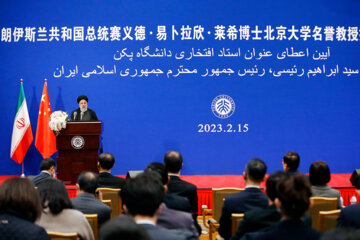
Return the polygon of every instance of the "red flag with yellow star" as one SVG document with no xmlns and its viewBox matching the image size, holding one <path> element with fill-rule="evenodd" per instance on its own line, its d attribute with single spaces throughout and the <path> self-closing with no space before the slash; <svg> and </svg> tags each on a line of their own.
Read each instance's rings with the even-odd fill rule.
<svg viewBox="0 0 360 240">
<path fill-rule="evenodd" d="M 36 147 L 43 157 L 44 159 L 49 157 L 57 151 L 56 146 L 56 138 L 54 133 L 49 126 L 50 116 L 52 112 L 51 110 L 47 87 L 46 79 L 45 81 L 43 91 L 41 99 L 38 119 L 37 126 L 35 144 Z"/>
</svg>

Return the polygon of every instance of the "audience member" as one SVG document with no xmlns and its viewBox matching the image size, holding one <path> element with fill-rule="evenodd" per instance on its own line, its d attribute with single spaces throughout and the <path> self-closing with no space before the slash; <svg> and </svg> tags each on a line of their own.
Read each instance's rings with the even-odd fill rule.
<svg viewBox="0 0 360 240">
<path fill-rule="evenodd" d="M 301 174 L 296 175 L 287 177 L 287 178 L 279 182 L 277 190 L 279 196 L 275 199 L 275 203 L 278 209 L 280 209 L 282 216 L 282 220 L 273 230 L 259 234 L 256 239 L 261 240 L 271 239 L 284 240 L 292 239 L 293 240 L 317 240 L 320 238 L 321 234 L 305 224 L 301 219 L 310 206 L 311 188 L 309 181 L 305 176 Z"/>
<path fill-rule="evenodd" d="M 21 240 L 25 239 L 32 240 L 48 240 L 49 238 L 44 228 L 34 224 L 35 220 L 41 215 L 41 205 L 40 198 L 31 181 L 23 178 L 12 178 L 5 181 L 0 188 L 0 239 L 5 240 Z"/>
<path fill-rule="evenodd" d="M 146 231 L 141 227 L 134 222 L 134 220 L 129 217 L 125 215 L 120 215 L 120 216 L 113 219 L 105 223 L 101 228 L 99 234 L 99 239 L 102 240 L 118 240 L 122 239 L 127 240 L 152 240 Z"/>
<path fill-rule="evenodd" d="M 298 153 L 294 152 L 287 152 L 283 158 L 282 163 L 284 171 L 290 176 L 292 176 L 300 173 L 298 170 L 298 169 L 300 162 L 300 157 Z"/>
<path fill-rule="evenodd" d="M 99 187 L 116 188 L 123 188 L 124 182 L 125 184 L 125 179 L 118 177 L 114 176 L 111 174 L 111 170 L 114 166 L 115 162 L 115 160 L 114 156 L 110 153 L 105 152 L 99 155 L 98 163 L 97 164 L 99 172 L 99 176 L 98 185 Z"/>
<path fill-rule="evenodd" d="M 124 212 L 134 218 L 135 222 L 145 229 L 150 236 L 155 240 L 170 240 L 187 239 L 191 236 L 184 235 L 188 232 L 172 230 L 156 226 L 157 218 L 161 210 L 161 203 L 163 202 L 165 193 L 163 185 L 158 178 L 148 174 L 144 173 L 133 178 L 127 179 L 126 183 L 121 193 L 123 204 Z"/>
<path fill-rule="evenodd" d="M 178 152 L 174 151 L 170 151 L 165 154 L 164 159 L 164 163 L 169 176 L 170 176 L 170 180 L 168 184 L 168 192 L 182 196 L 188 198 L 192 209 L 193 214 L 197 216 L 198 210 L 198 205 L 197 188 L 195 185 L 180 179 L 180 172 L 183 166 L 183 160 L 182 155 Z"/>
<path fill-rule="evenodd" d="M 226 197 L 224 203 L 220 220 L 220 224 L 219 233 L 224 239 L 229 239 L 231 236 L 231 213 L 243 213 L 250 210 L 257 209 L 263 209 L 268 207 L 268 200 L 266 196 L 260 189 L 260 184 L 264 179 L 267 169 L 266 165 L 261 159 L 254 158 L 247 163 L 244 174 L 244 178 L 246 187 L 244 191 Z"/>
<path fill-rule="evenodd" d="M 328 186 L 327 184 L 330 180 L 331 176 L 330 174 L 330 170 L 327 164 L 323 161 L 317 161 L 313 163 L 312 163 L 310 167 L 309 174 L 310 183 L 313 185 L 312 188 L 312 196 L 319 197 L 325 197 L 332 198 L 336 197 L 338 200 L 338 208 L 341 208 L 340 192 Z"/>
<path fill-rule="evenodd" d="M 323 234 L 320 240 L 359 240 L 360 238 L 360 231 L 350 228 L 336 228 L 334 229 L 329 231 Z"/>
<path fill-rule="evenodd" d="M 56 170 L 56 165 L 55 161 L 51 158 L 47 158 L 43 160 L 40 165 L 40 169 L 41 173 L 33 178 L 32 179 L 30 178 L 31 181 L 37 186 L 43 181 L 46 179 L 49 179 L 54 178 Z"/>
<path fill-rule="evenodd" d="M 358 203 L 342 208 L 341 213 L 340 211 L 339 217 L 337 221 L 337 226 L 340 227 L 348 227 L 358 229 L 360 229 L 360 203 Z M 357 190 L 358 197 L 360 197 L 360 176 L 358 176 L 355 183 L 355 186 Z"/>
<path fill-rule="evenodd" d="M 169 229 L 183 229 L 189 231 L 192 235 L 192 239 L 198 239 L 198 232 L 195 226 L 193 218 L 191 213 L 189 213 L 168 208 L 166 204 L 163 201 L 161 211 L 158 217 L 157 225 Z M 165 167 L 162 163 L 156 162 L 151 162 L 147 167 L 144 172 L 151 174 L 155 172 L 155 175 L 159 177 L 164 187 L 165 195 L 167 195 L 167 185 L 169 178 Z M 183 198 L 178 196 L 176 197 Z"/>
<path fill-rule="evenodd" d="M 72 204 L 74 208 L 80 211 L 85 214 L 98 214 L 98 223 L 99 229 L 103 223 L 110 219 L 111 212 L 111 208 L 105 204 L 100 201 L 102 200 L 96 199 L 99 195 L 96 191 L 98 184 L 98 177 L 95 173 L 88 171 L 84 171 L 79 175 L 78 180 L 76 185 L 77 189 L 77 197 L 71 199 Z"/>
<path fill-rule="evenodd" d="M 64 185 L 61 181 L 53 179 L 47 179 L 40 183 L 38 187 L 38 190 L 40 194 L 43 210 L 40 219 L 36 221 L 37 224 L 43 227 L 48 231 L 53 231 L 57 232 L 70 233 L 76 232 L 81 240 L 94 240 L 94 236 L 91 228 L 88 221 L 83 214 L 79 211 L 71 208 L 73 207 L 70 200 L 66 189 Z"/>
</svg>

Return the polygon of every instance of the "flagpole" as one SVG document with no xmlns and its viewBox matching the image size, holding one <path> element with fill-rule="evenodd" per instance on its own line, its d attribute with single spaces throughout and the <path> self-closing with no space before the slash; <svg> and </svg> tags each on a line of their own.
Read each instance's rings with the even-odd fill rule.
<svg viewBox="0 0 360 240">
<path fill-rule="evenodd" d="M 23 178 L 25 178 L 26 177 L 24 173 L 24 161 L 22 161 L 22 173 L 20 177 Z"/>
</svg>

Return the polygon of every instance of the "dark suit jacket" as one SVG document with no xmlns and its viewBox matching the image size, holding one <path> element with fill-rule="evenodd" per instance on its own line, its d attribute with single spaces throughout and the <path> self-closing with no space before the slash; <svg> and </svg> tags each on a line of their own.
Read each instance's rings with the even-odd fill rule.
<svg viewBox="0 0 360 240">
<path fill-rule="evenodd" d="M 184 231 L 188 231 L 193 236 L 189 239 L 196 240 L 197 240 L 199 235 L 197 230 L 194 224 L 194 221 L 191 214 L 186 212 L 174 210 L 169 208 L 167 208 L 166 204 L 162 204 L 162 208 L 159 217 L 158 215 L 157 225 L 168 229 L 183 229 Z"/>
<path fill-rule="evenodd" d="M 25 239 L 30 240 L 50 240 L 44 228 L 41 227 L 25 219 L 23 215 L 13 210 L 8 210 L 0 213 L 0 240 L 21 240 Z"/>
<path fill-rule="evenodd" d="M 191 239 L 189 234 L 180 230 L 173 230 L 167 229 L 157 226 L 149 224 L 138 224 L 143 228 L 144 228 L 153 240 L 184 240 Z"/>
<path fill-rule="evenodd" d="M 339 215 L 339 217 L 337 221 L 337 227 L 350 227 L 358 229 L 360 229 L 360 203 L 356 203 L 358 204 L 351 205 L 342 209 Z"/>
<path fill-rule="evenodd" d="M 165 201 L 164 201 L 167 207 L 171 209 L 192 213 L 191 204 L 190 206 L 189 200 L 185 197 L 180 196 L 175 194 L 167 193 L 165 196 Z"/>
<path fill-rule="evenodd" d="M 41 172 L 40 174 L 31 179 L 31 180 L 35 185 L 36 186 L 37 186 L 43 181 L 47 179 L 51 179 L 53 178 L 49 173 L 45 172 Z"/>
<path fill-rule="evenodd" d="M 219 234 L 225 239 L 229 239 L 231 236 L 231 226 L 232 228 L 231 219 L 231 213 L 243 213 L 255 209 L 263 209 L 268 207 L 268 199 L 266 195 L 258 188 L 254 188 L 250 187 L 252 188 L 247 188 L 243 191 L 226 197 L 222 210 L 222 214 L 220 219 L 220 223 Z"/>
<path fill-rule="evenodd" d="M 70 119 L 72 121 L 80 121 L 80 108 L 76 109 L 72 112 Z M 87 108 L 87 112 L 88 111 L 90 115 L 90 120 L 88 121 L 98 121 L 97 115 L 96 115 L 95 111 L 91 110 L 92 109 Z M 75 111 L 77 113 L 75 118 L 74 120 L 74 115 Z"/>
<path fill-rule="evenodd" d="M 290 220 L 286 219 L 288 220 L 283 220 L 272 230 L 271 231 L 259 234 L 256 239 L 259 240 L 272 240 L 274 239 L 279 240 L 316 240 L 320 239 L 321 235 L 320 233 L 314 230 L 310 227 L 305 225 L 304 221 L 298 220 Z"/>
<path fill-rule="evenodd" d="M 99 187 L 116 188 L 123 188 L 123 187 L 125 183 L 125 179 L 111 175 L 111 174 L 106 172 L 103 172 L 99 173 L 98 185 Z"/>
<path fill-rule="evenodd" d="M 198 210 L 198 205 L 197 188 L 195 185 L 188 182 L 182 180 L 177 176 L 170 176 L 170 180 L 168 183 L 168 192 L 170 193 L 179 195 L 188 198 L 189 201 L 192 209 L 193 213 L 197 214 Z"/>
<path fill-rule="evenodd" d="M 105 204 L 104 204 L 100 201 L 96 199 L 94 195 L 89 193 L 80 193 L 76 198 L 72 198 L 71 201 L 73 205 L 74 208 L 80 211 L 85 214 L 98 214 L 98 227 L 100 228 L 103 223 L 110 219 L 111 212 L 111 208 Z"/>
</svg>

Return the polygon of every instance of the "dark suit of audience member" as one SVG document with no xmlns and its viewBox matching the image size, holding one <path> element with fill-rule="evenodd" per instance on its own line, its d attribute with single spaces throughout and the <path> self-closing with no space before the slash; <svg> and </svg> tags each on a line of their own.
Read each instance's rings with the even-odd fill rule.
<svg viewBox="0 0 360 240">
<path fill-rule="evenodd" d="M 98 223 L 99 229 L 103 223 L 110 219 L 111 212 L 111 208 L 99 200 L 95 198 L 95 194 L 98 183 L 96 174 L 89 172 L 82 172 L 78 178 L 77 187 L 77 197 L 71 199 L 74 208 L 80 211 L 85 214 L 98 214 Z"/>
<path fill-rule="evenodd" d="M 351 205 L 342 209 L 339 215 L 339 217 L 337 221 L 337 226 L 340 227 L 349 227 L 353 228 L 360 229 L 360 203 L 356 203 L 358 204 Z"/>
<path fill-rule="evenodd" d="M 36 186 L 38 186 L 44 180 L 53 178 L 54 175 L 56 170 L 56 165 L 55 161 L 51 158 L 46 158 L 48 159 L 45 159 L 41 162 L 40 167 L 41 173 L 38 175 L 30 179 L 35 185 Z"/>
<path fill-rule="evenodd" d="M 273 229 L 267 232 L 261 233 L 257 236 L 256 240 L 271 240 L 269 239 L 286 240 L 290 239 L 299 240 L 318 240 L 321 236 L 321 234 L 305 224 L 301 219 L 310 206 L 311 188 L 309 181 L 303 174 L 293 176 L 289 176 L 279 182 L 277 186 L 278 195 L 275 201 L 276 207 L 281 210 L 282 219 L 278 225 Z"/>
<path fill-rule="evenodd" d="M 289 176 L 293 176 L 298 174 L 302 174 L 298 171 L 298 169 L 300 162 L 300 157 L 298 153 L 294 152 L 287 152 L 283 158 L 282 162 L 283 168 L 287 175 Z"/>
<path fill-rule="evenodd" d="M 191 233 L 185 230 L 171 230 L 156 226 L 157 219 L 161 209 L 161 204 L 164 200 L 165 192 L 164 186 L 160 179 L 162 179 L 157 172 L 151 173 L 146 172 L 136 176 L 135 178 L 128 178 L 121 192 L 123 203 L 124 212 L 134 218 L 135 222 L 145 229 L 150 236 L 155 240 L 180 240 L 191 239 Z"/>
<path fill-rule="evenodd" d="M 5 240 L 21 240 L 25 239 L 30 240 L 48 240 L 49 238 L 44 228 L 43 228 L 33 223 L 41 215 L 41 204 L 39 196 L 32 183 L 28 179 L 18 178 L 7 179 L 0 187 L 0 239 Z"/>
<path fill-rule="evenodd" d="M 226 197 L 222 210 L 222 212 L 219 223 L 220 223 L 219 234 L 225 239 L 229 239 L 231 236 L 231 213 L 243 213 L 255 209 L 263 209 L 268 207 L 268 199 L 266 195 L 260 190 L 260 184 L 264 179 L 266 172 L 267 168 L 265 164 L 262 160 L 258 159 L 253 159 L 248 162 L 244 174 L 244 178 L 246 187 L 244 191 Z"/>
<path fill-rule="evenodd" d="M 166 193 L 165 197 L 165 201 L 164 201 L 167 207 L 171 209 L 192 213 L 191 204 L 190 206 L 189 200 L 185 197 L 180 196 L 175 194 L 167 193 Z"/>
<path fill-rule="evenodd" d="M 98 163 L 97 163 L 99 171 L 99 174 L 98 187 L 115 188 L 122 188 L 125 183 L 125 179 L 118 177 L 114 176 L 111 174 L 111 170 L 114 166 L 115 162 L 115 160 L 114 156 L 110 153 L 103 153 L 99 155 Z"/>
<path fill-rule="evenodd" d="M 312 196 L 315 197 L 320 197 L 335 198 L 335 196 L 338 200 L 338 206 L 339 210 L 342 206 L 342 204 L 340 198 L 340 192 L 337 190 L 332 188 L 327 185 L 331 178 L 330 170 L 326 162 L 322 161 L 316 161 L 311 164 L 309 172 L 309 178 L 310 182 L 313 186 L 312 187 Z"/>
</svg>

